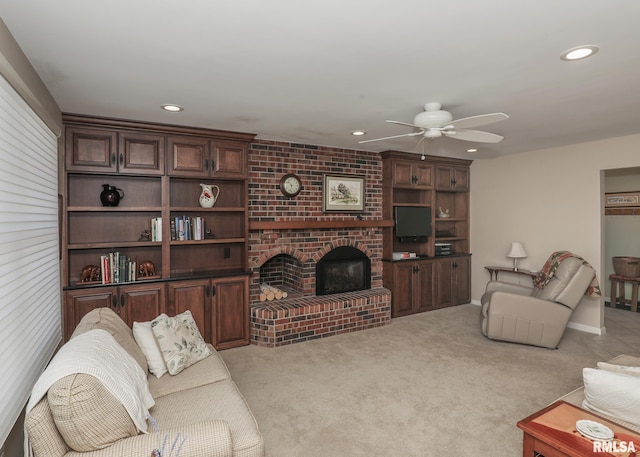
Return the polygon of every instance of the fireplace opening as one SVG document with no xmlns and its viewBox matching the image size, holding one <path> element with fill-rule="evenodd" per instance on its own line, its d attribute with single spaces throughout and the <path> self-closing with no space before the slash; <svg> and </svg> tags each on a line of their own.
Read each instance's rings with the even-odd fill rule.
<svg viewBox="0 0 640 457">
<path fill-rule="evenodd" d="M 346 292 L 368 289 L 371 287 L 371 261 L 364 253 L 353 247 L 347 246 L 343 246 L 332 250 L 324 256 L 317 262 L 316 269 L 316 295 L 325 295 Z"/>
</svg>

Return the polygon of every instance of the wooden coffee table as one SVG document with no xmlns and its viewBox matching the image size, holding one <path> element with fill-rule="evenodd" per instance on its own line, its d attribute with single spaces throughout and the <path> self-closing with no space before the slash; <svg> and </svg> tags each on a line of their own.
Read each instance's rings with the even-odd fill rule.
<svg viewBox="0 0 640 457">
<path fill-rule="evenodd" d="M 636 455 L 628 452 L 594 452 L 594 446 L 593 441 L 581 435 L 575 428 L 576 421 L 584 419 L 596 421 L 610 428 L 614 433 L 614 441 L 624 442 L 626 448 L 631 440 L 640 457 L 640 435 L 628 429 L 566 402 L 560 400 L 518 422 L 517 426 L 524 431 L 523 444 L 523 457 L 532 457 L 541 456 L 548 457 L 619 456 L 628 457 Z M 615 449 L 621 449 L 623 444 L 619 444 Z"/>
</svg>

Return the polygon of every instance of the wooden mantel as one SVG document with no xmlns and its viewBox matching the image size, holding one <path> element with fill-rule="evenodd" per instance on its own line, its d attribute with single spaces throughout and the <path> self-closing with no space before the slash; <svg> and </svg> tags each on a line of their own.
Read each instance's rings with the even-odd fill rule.
<svg viewBox="0 0 640 457">
<path fill-rule="evenodd" d="M 391 227 L 395 224 L 393 220 L 295 220 L 291 221 L 249 221 L 249 231 L 266 230 L 304 229 L 328 229 L 351 228 L 386 227 Z"/>
</svg>

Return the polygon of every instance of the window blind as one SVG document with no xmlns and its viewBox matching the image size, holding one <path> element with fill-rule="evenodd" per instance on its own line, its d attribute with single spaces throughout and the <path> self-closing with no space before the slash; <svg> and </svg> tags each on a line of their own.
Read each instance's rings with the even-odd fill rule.
<svg viewBox="0 0 640 457">
<path fill-rule="evenodd" d="M 55 136 L 4 78 L 0 77 L 0 352 L 0 366 L 3 373 L 0 380 L 0 443 L 4 443 L 27 402 L 33 386 L 51 358 L 62 337 L 61 326 L 58 208 L 57 141 Z"/>
</svg>

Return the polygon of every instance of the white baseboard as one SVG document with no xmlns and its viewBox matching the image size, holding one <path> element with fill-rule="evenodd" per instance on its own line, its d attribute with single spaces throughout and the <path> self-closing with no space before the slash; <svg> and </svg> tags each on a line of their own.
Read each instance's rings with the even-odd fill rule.
<svg viewBox="0 0 640 457">
<path fill-rule="evenodd" d="M 567 326 L 569 328 L 589 333 L 600 335 L 606 335 L 606 327 L 595 327 L 587 325 L 577 323 L 569 322 Z"/>
</svg>

